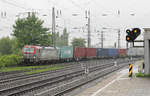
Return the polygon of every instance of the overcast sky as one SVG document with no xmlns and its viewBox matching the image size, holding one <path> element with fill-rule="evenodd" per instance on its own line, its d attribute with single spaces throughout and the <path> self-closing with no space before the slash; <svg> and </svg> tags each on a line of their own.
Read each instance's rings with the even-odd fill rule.
<svg viewBox="0 0 150 96">
<path fill-rule="evenodd" d="M 121 47 L 125 47 L 126 44 L 125 39 L 125 34 L 126 36 L 125 29 L 128 28 L 137 27 L 141 28 L 146 27 L 150 27 L 149 21 L 150 15 L 150 6 L 149 8 L 150 1 L 148 0 L 0 0 L 0 13 L 2 12 L 6 12 L 8 16 L 4 17 L 0 16 L 0 38 L 5 36 L 9 36 L 12 32 L 12 26 L 17 18 L 19 18 L 15 16 L 21 13 L 20 18 L 26 16 L 26 12 L 30 11 L 36 11 L 39 18 L 44 20 L 45 21 L 44 26 L 50 28 L 51 26 L 51 17 L 52 7 L 54 6 L 56 10 L 60 10 L 62 11 L 62 15 L 60 18 L 56 19 L 56 24 L 60 26 L 60 27 L 56 29 L 61 32 L 64 26 L 67 27 L 68 31 L 70 34 L 70 42 L 73 37 L 82 37 L 86 39 L 87 39 L 87 32 L 86 25 L 87 21 L 85 18 L 85 10 L 90 10 L 91 15 L 91 19 L 92 45 L 96 45 L 100 42 L 99 37 L 97 33 L 98 29 L 101 33 L 102 27 L 106 27 L 110 29 L 104 30 L 103 29 L 105 38 L 104 41 L 104 47 L 113 46 L 116 41 L 117 43 L 117 32 L 116 28 L 121 30 Z M 74 17 L 73 18 L 72 14 L 78 14 L 78 16 Z M 77 27 L 81 29 L 72 29 L 72 28 Z M 118 10 L 120 10 L 120 15 L 118 15 Z M 107 14 L 107 16 L 102 16 L 102 14 Z M 48 16 L 43 16 L 45 14 Z M 135 14 L 134 16 L 130 14 Z"/>
</svg>

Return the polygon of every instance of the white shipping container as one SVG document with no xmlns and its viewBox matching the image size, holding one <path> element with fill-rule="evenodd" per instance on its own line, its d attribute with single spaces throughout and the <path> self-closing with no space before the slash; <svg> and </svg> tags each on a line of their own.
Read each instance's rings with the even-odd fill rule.
<svg viewBox="0 0 150 96">
<path fill-rule="evenodd" d="M 127 55 L 130 56 L 144 56 L 144 48 L 129 48 L 127 51 Z"/>
</svg>

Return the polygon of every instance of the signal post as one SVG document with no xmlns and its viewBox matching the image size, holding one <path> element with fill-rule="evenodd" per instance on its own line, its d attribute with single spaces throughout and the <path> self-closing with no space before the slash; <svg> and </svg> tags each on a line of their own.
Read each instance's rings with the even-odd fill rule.
<svg viewBox="0 0 150 96">
<path fill-rule="evenodd" d="M 126 32 L 127 33 L 126 37 L 126 41 L 132 43 L 133 43 L 133 47 L 137 47 L 135 46 L 134 45 L 135 39 L 141 34 L 141 30 L 138 28 L 134 28 L 130 29 L 127 29 Z M 132 74 L 132 72 L 133 64 L 129 64 L 129 77 L 132 77 L 133 72 Z M 140 41 L 135 41 L 138 42 Z M 139 47 L 141 47 L 140 45 Z M 131 63 L 131 62 L 130 61 L 130 63 Z"/>
<path fill-rule="evenodd" d="M 144 70 L 145 74 L 150 74 L 150 28 L 144 28 L 145 33 L 144 34 L 144 61 L 145 65 Z"/>
<path fill-rule="evenodd" d="M 139 28 L 134 28 L 131 30 L 127 29 L 126 32 L 127 33 L 126 40 L 128 42 L 133 43 L 133 47 L 144 47 L 144 65 L 145 63 L 144 67 L 145 65 L 144 69 L 144 73 L 146 74 L 150 74 L 150 28 L 143 28 L 144 30 L 144 41 L 142 40 L 134 40 L 140 35 L 141 31 Z M 134 42 L 144 42 L 144 46 L 134 46 Z"/>
</svg>

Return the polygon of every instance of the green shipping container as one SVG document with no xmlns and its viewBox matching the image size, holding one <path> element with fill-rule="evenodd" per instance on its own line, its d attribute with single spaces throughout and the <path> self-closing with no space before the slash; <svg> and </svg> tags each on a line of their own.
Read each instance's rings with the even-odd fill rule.
<svg viewBox="0 0 150 96">
<path fill-rule="evenodd" d="M 59 58 L 62 59 L 73 58 L 73 47 L 67 46 L 63 46 L 65 47 L 61 47 L 57 48 L 59 49 Z"/>
</svg>

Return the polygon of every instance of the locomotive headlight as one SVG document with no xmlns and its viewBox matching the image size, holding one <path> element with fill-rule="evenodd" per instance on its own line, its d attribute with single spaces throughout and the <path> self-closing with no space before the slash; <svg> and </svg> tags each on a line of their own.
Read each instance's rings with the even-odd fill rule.
<svg viewBox="0 0 150 96">
<path fill-rule="evenodd" d="M 34 53 L 33 56 L 34 60 L 36 57 Z"/>
</svg>

